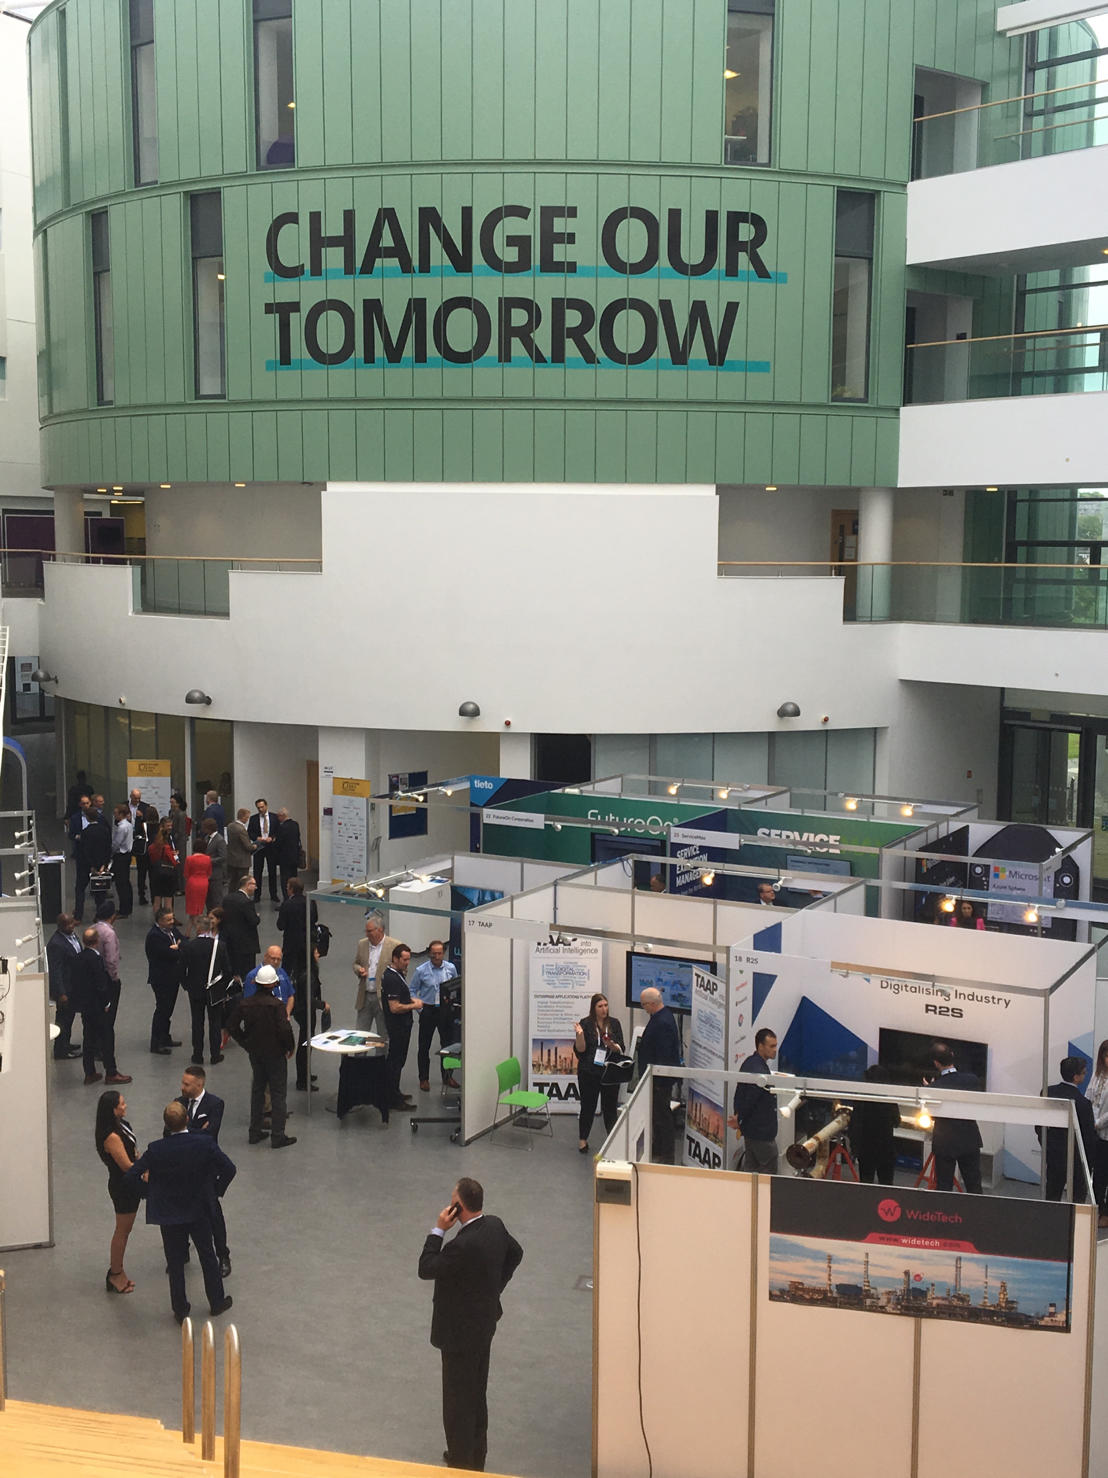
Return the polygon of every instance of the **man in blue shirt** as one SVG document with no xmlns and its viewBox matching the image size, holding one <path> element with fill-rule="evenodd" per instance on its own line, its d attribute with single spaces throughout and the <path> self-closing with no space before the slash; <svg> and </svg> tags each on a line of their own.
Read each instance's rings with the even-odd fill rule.
<svg viewBox="0 0 1108 1478">
<path fill-rule="evenodd" d="M 778 1131 L 778 1113 L 775 1095 L 767 1090 L 750 1083 L 738 1083 L 734 1095 L 734 1115 L 727 1123 L 742 1134 L 744 1149 L 740 1167 L 749 1172 L 776 1174 L 778 1169 L 777 1135 Z M 771 1075 L 770 1063 L 777 1054 L 777 1037 L 772 1030 L 763 1027 L 755 1035 L 755 1051 L 741 1063 L 740 1072 Z"/>
<path fill-rule="evenodd" d="M 433 1035 L 438 1031 L 440 1048 L 452 1045 L 443 1034 L 450 1024 L 450 1015 L 441 1004 L 441 988 L 444 983 L 456 979 L 458 972 L 453 964 L 445 960 L 445 946 L 442 940 L 433 940 L 429 946 L 429 958 L 416 969 L 409 984 L 411 998 L 423 1001 L 423 1007 L 420 1013 L 417 1052 L 417 1066 L 420 1091 L 429 1091 L 430 1048 Z M 443 1084 L 457 1087 L 448 1071 L 439 1062 Z"/>
<path fill-rule="evenodd" d="M 272 945 L 265 950 L 262 963 L 247 974 L 243 982 L 243 999 L 249 998 L 256 993 L 259 975 L 262 970 L 269 969 L 274 973 L 272 981 L 268 976 L 263 978 L 263 983 L 269 984 L 273 995 L 285 1004 L 287 1013 L 291 1015 L 295 998 L 295 990 L 289 977 L 282 967 L 283 952 L 280 946 Z"/>
<path fill-rule="evenodd" d="M 650 1018 L 640 1038 L 638 1048 L 638 1062 L 640 1073 L 648 1066 L 680 1066 L 682 1053 L 680 1033 L 673 1012 L 664 1002 L 661 992 L 652 986 L 641 991 L 640 1005 Z M 652 1160 L 656 1163 L 673 1164 L 675 1149 L 675 1128 L 670 1099 L 676 1080 L 658 1075 L 652 1082 Z"/>
</svg>

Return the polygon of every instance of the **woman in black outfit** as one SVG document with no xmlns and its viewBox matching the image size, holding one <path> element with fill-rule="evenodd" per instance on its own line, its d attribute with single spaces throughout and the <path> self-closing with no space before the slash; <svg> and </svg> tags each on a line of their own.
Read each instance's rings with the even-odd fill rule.
<svg viewBox="0 0 1108 1478">
<path fill-rule="evenodd" d="M 106 1278 L 106 1290 L 120 1294 L 130 1293 L 136 1287 L 123 1270 L 123 1259 L 127 1243 L 141 1199 L 141 1190 L 123 1184 L 123 1177 L 136 1158 L 136 1137 L 125 1117 L 127 1106 L 122 1094 L 114 1089 L 102 1093 L 98 1103 L 95 1130 L 95 1142 L 97 1153 L 108 1169 L 108 1189 L 115 1211 L 115 1232 L 112 1239 L 110 1265 Z"/>
<path fill-rule="evenodd" d="M 624 1051 L 624 1034 L 619 1020 L 610 1016 L 608 998 L 602 993 L 595 993 L 591 999 L 589 1013 L 576 1027 L 574 1051 L 578 1061 L 578 1083 L 581 1105 L 579 1119 L 579 1153 L 585 1154 L 599 1098 L 606 1130 L 610 1132 L 617 1118 L 620 1082 L 603 1082 L 605 1066 L 610 1057 L 622 1055 Z M 598 1060 L 600 1051 L 604 1055 Z"/>
</svg>

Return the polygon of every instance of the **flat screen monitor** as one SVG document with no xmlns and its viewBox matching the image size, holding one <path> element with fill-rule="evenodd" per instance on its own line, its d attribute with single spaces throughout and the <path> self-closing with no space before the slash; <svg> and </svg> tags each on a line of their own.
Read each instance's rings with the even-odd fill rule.
<svg viewBox="0 0 1108 1478">
<path fill-rule="evenodd" d="M 626 1000 L 627 1007 L 638 1007 L 642 989 L 653 987 L 661 991 L 664 1003 L 675 1012 L 687 1014 L 691 1012 L 693 974 L 694 966 L 712 974 L 716 973 L 714 962 L 645 952 L 629 951 L 627 955 Z"/>
<path fill-rule="evenodd" d="M 987 1089 L 988 1044 L 952 1037 L 939 1030 L 932 1034 L 923 1034 L 896 1029 L 880 1028 L 879 1033 L 879 1059 L 881 1064 L 890 1069 L 905 1069 L 905 1081 L 910 1076 L 917 1082 L 932 1071 L 930 1049 L 934 1042 L 943 1041 L 952 1048 L 956 1068 L 974 1073 L 983 1089 Z"/>
</svg>

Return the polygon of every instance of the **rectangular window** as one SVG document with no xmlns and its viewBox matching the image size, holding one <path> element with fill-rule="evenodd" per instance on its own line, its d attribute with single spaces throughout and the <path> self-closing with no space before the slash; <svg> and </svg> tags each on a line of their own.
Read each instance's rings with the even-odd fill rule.
<svg viewBox="0 0 1108 1478">
<path fill-rule="evenodd" d="M 868 398 L 871 280 L 874 243 L 875 195 L 870 192 L 839 190 L 836 197 L 835 251 L 833 284 L 831 400 L 838 402 L 865 402 Z"/>
<path fill-rule="evenodd" d="M 724 163 L 729 164 L 768 164 L 770 160 L 770 136 L 773 60 L 774 0 L 729 0 L 724 76 L 725 84 L 724 115 Z"/>
<path fill-rule="evenodd" d="M 158 177 L 158 163 L 153 0 L 130 0 L 131 87 L 134 176 L 136 185 L 155 183 Z"/>
<path fill-rule="evenodd" d="M 207 192 L 190 196 L 190 222 L 193 283 L 195 394 L 197 398 L 224 398 L 226 394 L 224 295 L 224 269 L 222 235 L 221 198 L 219 192 Z"/>
<path fill-rule="evenodd" d="M 90 217 L 93 293 L 97 404 L 102 405 L 112 404 L 114 400 L 114 331 L 113 324 L 108 211 L 94 212 Z"/>
<path fill-rule="evenodd" d="M 0 401 L 6 400 L 6 357 L 0 356 Z"/>
<path fill-rule="evenodd" d="M 292 0 L 253 0 L 254 34 L 254 69 L 257 163 L 259 169 L 290 167 L 295 164 L 292 23 Z"/>
</svg>

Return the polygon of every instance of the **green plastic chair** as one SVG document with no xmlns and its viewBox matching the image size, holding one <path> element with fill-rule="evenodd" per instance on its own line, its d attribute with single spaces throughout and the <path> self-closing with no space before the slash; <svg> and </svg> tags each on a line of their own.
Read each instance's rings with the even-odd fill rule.
<svg viewBox="0 0 1108 1478">
<path fill-rule="evenodd" d="M 523 1090 L 519 1086 L 522 1076 L 520 1063 L 517 1057 L 512 1057 L 497 1064 L 498 1097 L 490 1139 L 496 1140 L 496 1131 L 523 1120 L 521 1126 L 527 1130 L 526 1148 L 533 1149 L 532 1136 L 537 1133 L 544 1132 L 553 1139 L 554 1133 L 547 1095 L 539 1091 Z M 527 1120 L 531 1114 L 541 1114 L 545 1124 L 545 1129 L 534 1129 Z M 501 1106 L 509 1111 L 505 1119 L 497 1119 Z"/>
</svg>

